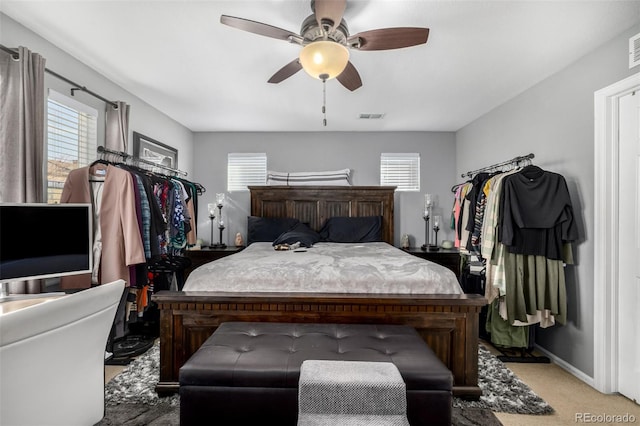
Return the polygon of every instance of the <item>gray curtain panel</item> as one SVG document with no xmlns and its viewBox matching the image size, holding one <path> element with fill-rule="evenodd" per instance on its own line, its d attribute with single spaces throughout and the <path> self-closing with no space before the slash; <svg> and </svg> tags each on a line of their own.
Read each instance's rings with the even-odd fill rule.
<svg viewBox="0 0 640 426">
<path fill-rule="evenodd" d="M 45 160 L 44 127 L 44 84 L 45 58 L 23 47 L 19 47 L 19 59 L 14 59 L 11 54 L 0 50 L 0 202 L 26 203 L 45 202 L 44 177 Z M 40 293 L 42 288 L 42 280 L 11 283 L 10 289 L 11 293 Z"/>
<path fill-rule="evenodd" d="M 116 101 L 117 108 L 110 104 L 106 104 L 106 118 L 105 141 L 105 148 L 117 151 L 127 152 L 128 146 L 129 114 L 130 106 L 124 102 L 120 101 Z"/>
</svg>

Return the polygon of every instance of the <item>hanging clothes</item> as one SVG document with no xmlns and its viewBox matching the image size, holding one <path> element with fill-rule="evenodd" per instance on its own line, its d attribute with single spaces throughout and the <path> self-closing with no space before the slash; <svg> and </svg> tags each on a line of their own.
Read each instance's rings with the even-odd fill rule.
<svg viewBox="0 0 640 426">
<path fill-rule="evenodd" d="M 133 179 L 129 173 L 112 165 L 98 164 L 73 170 L 69 174 L 63 188 L 61 199 L 61 203 L 88 203 L 98 207 L 99 221 L 94 227 L 99 227 L 101 242 L 101 248 L 97 273 L 98 283 L 106 283 L 121 279 L 130 284 L 129 266 L 146 262 L 136 214 Z M 92 284 L 92 274 L 61 277 L 61 288 L 65 289 L 78 288 L 89 288 Z M 101 197 L 93 199 L 91 185 L 91 176 L 97 175 L 97 170 L 104 170 L 104 182 L 100 191 Z M 98 193 L 94 191 L 94 196 L 99 197 Z"/>
<path fill-rule="evenodd" d="M 466 243 L 469 233 L 464 229 L 468 219 L 468 214 L 469 202 L 466 198 L 467 193 L 472 188 L 472 183 L 468 182 L 459 186 L 456 192 L 455 203 L 453 209 L 454 217 L 452 221 L 454 225 L 455 233 L 455 238 L 454 245 L 460 249 L 461 253 L 467 253 L 466 247 Z"/>
<path fill-rule="evenodd" d="M 482 222 L 484 214 L 484 209 L 486 202 L 486 196 L 484 190 L 485 183 L 490 177 L 490 173 L 478 173 L 472 180 L 471 187 L 465 198 L 469 201 L 469 210 L 465 230 L 469 232 L 466 242 L 466 248 L 468 252 L 479 254 L 480 238 L 481 240 L 480 231 L 482 227 Z"/>
<path fill-rule="evenodd" d="M 178 178 L 173 178 L 183 184 L 187 194 L 186 203 L 189 220 L 189 229 L 187 233 L 187 246 L 192 246 L 196 244 L 197 240 L 196 226 L 197 222 L 197 203 L 198 199 L 197 195 L 205 189 L 198 184 Z"/>
<path fill-rule="evenodd" d="M 180 256 L 191 240 L 196 243 L 194 204 L 199 192 L 205 190 L 199 185 L 186 180 L 164 176 L 121 163 L 112 163 L 101 160 L 89 166 L 71 171 L 64 185 L 61 203 L 89 203 L 93 205 L 94 219 L 94 236 L 95 268 L 92 279 L 91 274 L 63 278 L 61 288 L 85 288 L 118 279 L 124 279 L 130 287 L 146 285 L 146 270 L 136 266 L 156 262 L 164 256 Z"/>
<path fill-rule="evenodd" d="M 564 176 L 530 165 L 523 168 L 494 174 L 479 173 L 470 181 L 456 187 L 451 222 L 458 238 L 461 253 L 478 255 L 483 264 L 486 276 L 485 295 L 490 304 L 487 327 L 492 333 L 492 343 L 502 346 L 519 347 L 528 343 L 526 326 L 536 324 L 544 327 L 566 323 L 566 291 L 564 271 L 565 265 L 574 263 L 570 245 L 579 238 L 568 189 Z"/>
<path fill-rule="evenodd" d="M 508 247 L 509 252 L 514 253 L 543 256 L 550 259 L 563 259 L 563 243 L 577 240 L 577 229 L 573 216 L 573 211 L 568 189 L 564 177 L 556 173 L 545 171 L 536 166 L 527 166 L 519 172 L 505 178 L 503 187 L 503 194 L 500 205 L 501 217 L 499 240 Z"/>
<path fill-rule="evenodd" d="M 143 243 L 145 250 L 145 256 L 147 260 L 160 257 L 161 253 L 158 238 L 164 233 L 167 226 L 167 222 L 162 211 L 159 200 L 155 193 L 155 187 L 156 183 L 162 183 L 165 179 L 150 173 L 130 166 L 121 165 L 121 167 L 127 170 L 135 176 L 141 200 L 139 208 L 141 209 L 140 217 L 142 233 Z"/>
<path fill-rule="evenodd" d="M 174 194 L 173 199 L 174 203 L 171 212 L 171 222 L 169 240 L 169 250 L 171 254 L 176 255 L 181 253 L 187 247 L 187 234 L 190 229 L 190 220 L 188 210 L 186 206 L 186 199 L 189 197 L 183 184 L 177 180 L 172 180 Z"/>
<path fill-rule="evenodd" d="M 566 291 L 564 271 L 564 265 L 574 263 L 570 244 L 578 239 L 578 234 L 571 201 L 566 181 L 562 175 L 544 170 L 536 166 L 528 166 L 504 179 L 498 239 L 506 248 L 505 258 L 506 302 L 507 319 L 511 324 L 517 320 L 529 324 L 532 316 L 539 317 L 549 311 L 557 322 L 564 324 L 566 320 Z"/>
<path fill-rule="evenodd" d="M 195 200 L 204 189 L 201 185 L 184 180 L 180 181 L 126 164 L 98 160 L 91 165 L 71 171 L 64 185 L 61 199 L 62 203 L 89 203 L 93 205 L 94 253 L 94 270 L 90 274 L 62 277 L 60 285 L 62 289 L 85 288 L 120 279 L 124 280 L 128 287 L 123 294 L 116 313 L 110 337 L 111 342 L 126 336 L 130 327 L 147 313 L 150 306 L 150 295 L 154 292 L 153 283 L 149 281 L 148 265 L 157 263 L 166 256 L 179 256 L 187 245 L 187 232 L 194 232 L 192 238 L 195 243 L 195 225 L 186 200 Z M 182 275 L 181 270 L 173 275 Z"/>
</svg>

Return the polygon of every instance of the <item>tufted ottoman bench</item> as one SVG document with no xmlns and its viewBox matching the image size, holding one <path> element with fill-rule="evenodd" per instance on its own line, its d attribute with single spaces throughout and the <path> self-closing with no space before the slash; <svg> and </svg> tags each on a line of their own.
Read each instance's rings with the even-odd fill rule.
<svg viewBox="0 0 640 426">
<path fill-rule="evenodd" d="M 231 322 L 221 324 L 218 328 L 180 369 L 180 421 L 182 426 L 203 424 L 226 425 L 296 425 L 298 412 L 298 386 L 301 364 L 306 360 L 329 360 L 391 362 L 397 367 L 406 385 L 407 393 L 407 416 L 411 425 L 451 425 L 451 415 L 453 376 L 413 328 L 399 325 L 349 324 L 309 324 Z"/>
</svg>

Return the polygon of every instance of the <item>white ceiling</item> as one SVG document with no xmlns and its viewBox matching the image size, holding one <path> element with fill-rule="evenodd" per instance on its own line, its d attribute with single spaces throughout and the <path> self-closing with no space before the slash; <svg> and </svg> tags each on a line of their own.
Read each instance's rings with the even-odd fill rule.
<svg viewBox="0 0 640 426">
<path fill-rule="evenodd" d="M 309 0 L 158 1 L 24 1 L 0 0 L 0 10 L 124 88 L 193 131 L 455 131 L 566 66 L 640 21 L 640 1 L 565 1 L 349 0 L 345 16 L 351 34 L 371 29 L 399 26 L 430 27 L 428 44 L 392 51 L 352 51 L 351 60 L 361 75 L 363 86 L 351 93 L 334 80 L 327 82 L 327 127 L 322 126 L 322 83 L 300 72 L 279 84 L 266 83 L 273 73 L 298 56 L 298 45 L 237 30 L 219 23 L 221 13 L 250 19 L 299 33 L 302 21 L 311 13 Z M 385 113 L 383 120 L 358 120 L 359 113 Z"/>
</svg>

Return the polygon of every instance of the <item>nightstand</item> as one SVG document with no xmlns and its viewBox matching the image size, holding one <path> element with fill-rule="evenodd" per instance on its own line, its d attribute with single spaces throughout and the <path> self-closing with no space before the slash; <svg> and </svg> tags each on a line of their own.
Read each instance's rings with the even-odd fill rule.
<svg viewBox="0 0 640 426">
<path fill-rule="evenodd" d="M 460 256 L 458 248 L 446 249 L 441 248 L 437 251 L 425 251 L 418 247 L 412 247 L 403 250 L 415 256 L 428 260 L 446 267 L 454 272 L 457 278 L 460 279 Z"/>
<path fill-rule="evenodd" d="M 224 248 L 211 248 L 207 247 L 199 250 L 186 250 L 183 255 L 191 260 L 191 266 L 184 270 L 184 279 L 186 280 L 189 274 L 196 268 L 204 264 L 239 252 L 244 249 L 244 246 L 239 247 L 235 246 L 228 246 Z"/>
</svg>

